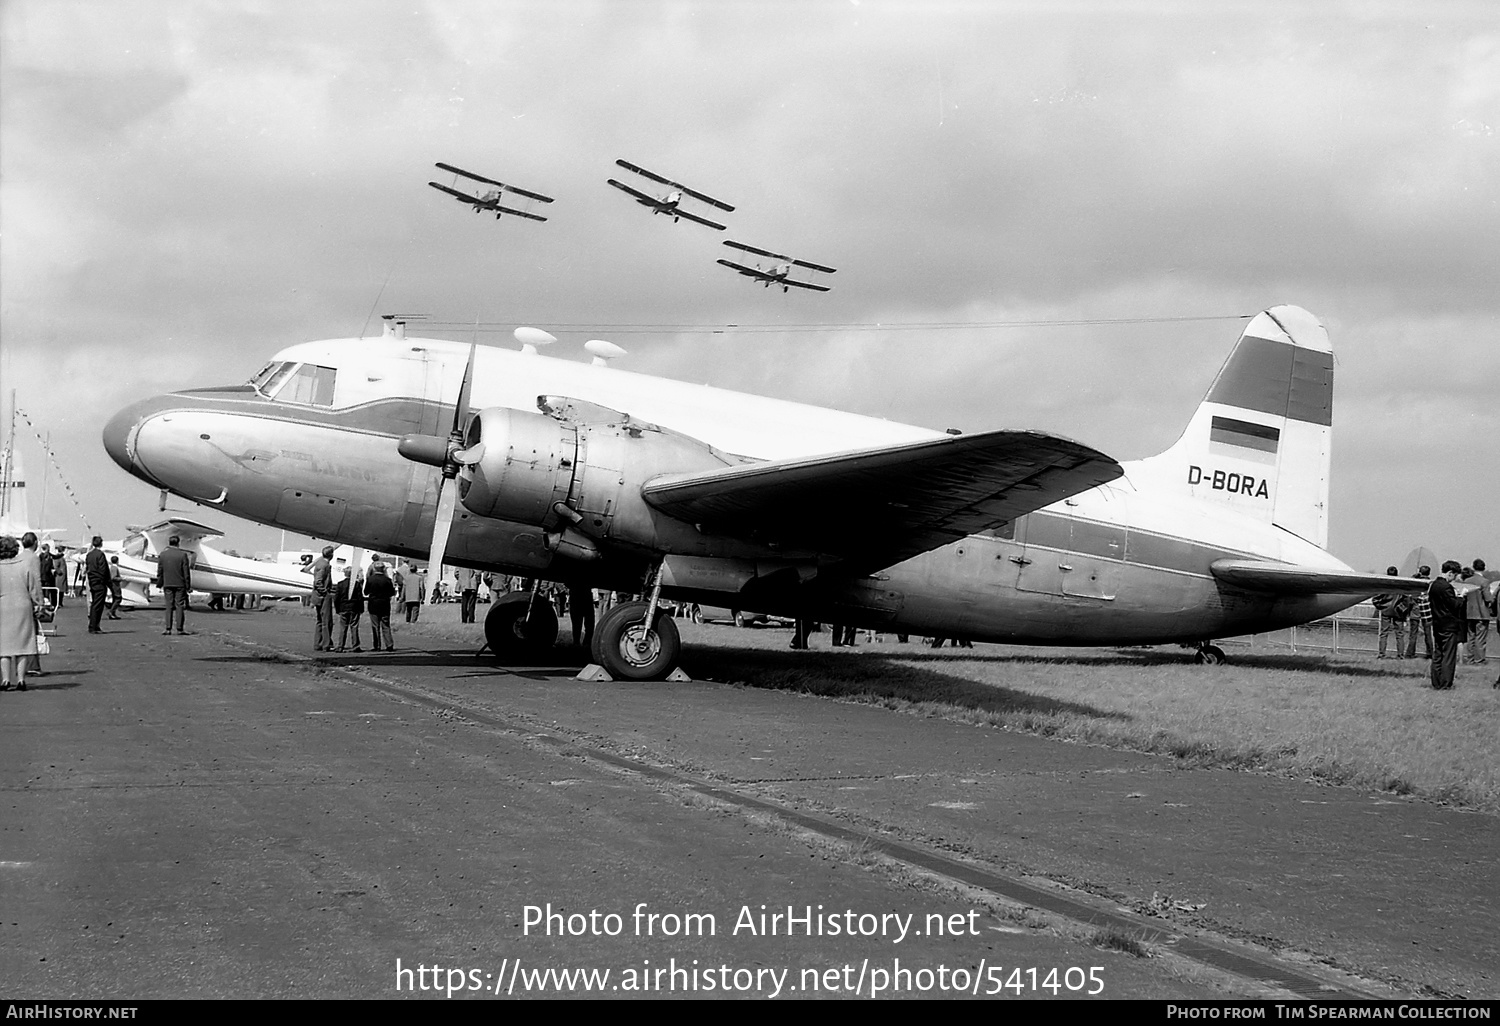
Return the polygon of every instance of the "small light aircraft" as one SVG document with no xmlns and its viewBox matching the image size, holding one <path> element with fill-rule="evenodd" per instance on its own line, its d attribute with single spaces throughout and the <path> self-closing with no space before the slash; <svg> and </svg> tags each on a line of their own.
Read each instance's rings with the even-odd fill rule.
<svg viewBox="0 0 1500 1026">
<path fill-rule="evenodd" d="M 258 522 L 398 555 L 647 596 L 612 608 L 597 625 L 591 655 L 615 679 L 661 679 L 678 667 L 681 643 L 664 598 L 896 632 L 1020 644 L 1097 645 L 1189 644 L 1203 663 L 1224 660 L 1214 640 L 1318 620 L 1380 591 L 1423 589 L 1427 582 L 1357 573 L 1326 551 L 1334 361 L 1326 332 L 1313 314 L 1284 305 L 1254 316 L 1177 443 L 1159 455 L 1123 465 L 1089 446 L 1041 432 L 1005 429 L 959 435 L 548 356 L 441 340 L 396 337 L 309 342 L 285 348 L 246 385 L 188 390 L 143 400 L 116 413 L 103 430 L 104 447 L 120 467 L 155 486 Z M 550 605 L 522 592 L 493 602 L 484 624 L 488 645 L 500 658 L 536 657 L 553 646 L 559 629 Z"/>
<path fill-rule="evenodd" d="M 829 287 L 790 278 L 794 266 L 831 274 L 837 269 L 774 253 L 727 239 L 723 245 L 747 252 L 770 258 L 778 262 L 767 268 L 762 268 L 757 261 L 755 268 L 726 259 L 718 259 L 718 263 L 759 281 L 765 286 L 780 285 L 784 293 L 789 291 L 789 286 L 824 292 L 830 291 Z"/>
<path fill-rule="evenodd" d="M 547 221 L 546 217 L 524 210 L 502 205 L 500 201 L 506 191 L 543 203 L 553 203 L 553 198 L 472 173 L 439 161 L 435 166 L 455 174 L 454 185 L 458 185 L 457 176 L 461 176 L 496 187 L 477 195 L 470 195 L 457 189 L 435 182 L 427 183 L 432 187 L 450 195 L 461 201 L 472 205 L 475 212 L 493 211 L 498 220 L 504 213 L 540 221 Z"/>
<path fill-rule="evenodd" d="M 672 191 L 662 198 L 640 191 L 613 178 L 608 179 L 608 184 L 629 194 L 640 204 L 653 208 L 653 214 L 670 214 L 675 222 L 682 217 L 718 230 L 725 230 L 726 226 L 686 210 L 680 206 L 684 196 L 688 196 L 727 212 L 731 212 L 736 208 L 619 158 L 617 165 L 651 180 L 670 187 Z"/>
<path fill-rule="evenodd" d="M 116 545 L 107 543 L 104 551 L 119 557 L 124 605 L 142 608 L 150 603 L 150 587 L 157 577 L 157 555 L 167 548 L 172 537 L 179 538 L 179 546 L 190 554 L 193 591 L 234 595 L 245 594 L 278 597 L 301 597 L 311 594 L 311 575 L 299 566 L 289 566 L 229 555 L 206 544 L 208 540 L 222 537 L 222 532 L 187 518 L 174 517 L 143 527 L 132 527 L 129 534 Z"/>
</svg>

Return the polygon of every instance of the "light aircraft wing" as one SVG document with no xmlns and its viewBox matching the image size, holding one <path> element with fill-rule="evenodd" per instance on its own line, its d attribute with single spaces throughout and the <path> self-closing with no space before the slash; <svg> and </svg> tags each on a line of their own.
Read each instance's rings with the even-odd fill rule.
<svg viewBox="0 0 1500 1026">
<path fill-rule="evenodd" d="M 667 179 L 655 173 L 621 159 L 617 159 L 616 164 L 649 179 L 682 191 L 683 193 L 724 211 L 733 212 L 734 207 L 707 195 L 692 189 L 678 182 Z"/>
<path fill-rule="evenodd" d="M 440 169 L 478 181 L 488 183 L 486 184 L 500 185 L 501 183 L 492 180 L 442 162 L 438 162 L 434 165 Z"/>
<path fill-rule="evenodd" d="M 795 265 L 826 273 L 836 273 L 836 269 L 806 261 L 793 259 L 791 263 Z"/>
<path fill-rule="evenodd" d="M 660 511 L 706 529 L 839 558 L 846 570 L 871 572 L 1008 521 L 1122 475 L 1121 465 L 1101 452 L 1064 438 L 1031 431 L 993 431 L 837 454 L 772 461 L 659 478 L 643 487 L 644 500 Z"/>
<path fill-rule="evenodd" d="M 725 240 L 723 244 L 729 247 L 771 258 L 779 260 L 788 261 L 792 259 L 790 257 L 761 249 L 731 240 Z"/>
<path fill-rule="evenodd" d="M 626 192 L 634 197 L 639 201 L 648 205 L 657 206 L 661 204 L 660 200 L 645 193 L 639 191 L 614 179 L 607 179 L 608 184 L 621 190 Z"/>
<path fill-rule="evenodd" d="M 548 203 L 554 202 L 553 198 L 489 178 L 465 171 L 454 166 L 439 162 L 434 165 L 439 168 L 477 181 L 496 186 L 501 189 L 519 194 L 538 201 Z"/>
<path fill-rule="evenodd" d="M 222 532 L 203 524 L 183 518 L 171 518 L 145 527 L 139 528 L 139 532 L 147 537 L 157 552 L 163 551 L 168 547 L 169 539 L 173 536 L 179 537 L 181 548 L 193 548 L 203 541 L 223 537 Z"/>
<path fill-rule="evenodd" d="M 1320 594 L 1371 595 L 1387 592 L 1422 592 L 1430 586 L 1431 580 L 1360 573 L 1301 566 L 1271 561 L 1221 559 L 1213 562 L 1210 568 L 1215 579 L 1249 590 L 1299 596 Z"/>
<path fill-rule="evenodd" d="M 522 210 L 496 204 L 494 208 L 497 212 L 501 212 L 512 215 L 544 222 L 548 218 L 537 214 Z"/>
<path fill-rule="evenodd" d="M 436 182 L 428 182 L 430 186 L 468 203 L 482 204 L 484 201 L 478 198 Z"/>
<path fill-rule="evenodd" d="M 785 286 L 792 286 L 812 290 L 825 292 L 830 291 L 829 287 L 807 282 L 797 280 L 790 278 L 781 279 L 779 283 Z"/>
<path fill-rule="evenodd" d="M 760 279 L 770 279 L 772 276 L 762 271 L 725 259 L 719 259 L 715 262 L 733 269 L 741 274 Z"/>
<path fill-rule="evenodd" d="M 726 226 L 682 209 L 679 207 L 671 212 L 674 216 L 685 218 L 698 223 L 708 226 L 717 230 L 725 230 Z"/>
</svg>

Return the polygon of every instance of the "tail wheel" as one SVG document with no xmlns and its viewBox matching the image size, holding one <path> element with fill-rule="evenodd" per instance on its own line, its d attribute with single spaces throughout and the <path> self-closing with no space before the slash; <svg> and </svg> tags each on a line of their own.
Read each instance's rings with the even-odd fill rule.
<svg viewBox="0 0 1500 1026">
<path fill-rule="evenodd" d="M 607 612 L 599 622 L 593 638 L 592 654 L 595 661 L 617 679 L 640 681 L 664 679 L 677 665 L 681 649 L 679 633 L 674 620 L 659 610 L 653 624 L 649 626 L 645 622 L 648 604 L 644 602 L 632 602 L 616 606 Z"/>
<path fill-rule="evenodd" d="M 484 628 L 486 640 L 492 652 L 500 659 L 537 657 L 546 653 L 554 646 L 558 635 L 558 621 L 550 603 L 540 599 L 532 604 L 530 592 L 510 593 L 492 604 L 487 614 Z"/>
<path fill-rule="evenodd" d="M 1203 645 L 1196 654 L 1195 662 L 1204 665 L 1224 665 L 1227 661 L 1227 657 L 1223 650 L 1213 645 Z"/>
</svg>

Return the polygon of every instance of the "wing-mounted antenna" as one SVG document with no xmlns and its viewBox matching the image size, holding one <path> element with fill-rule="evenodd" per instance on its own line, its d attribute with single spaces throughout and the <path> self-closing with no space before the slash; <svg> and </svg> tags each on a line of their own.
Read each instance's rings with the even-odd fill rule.
<svg viewBox="0 0 1500 1026">
<path fill-rule="evenodd" d="M 522 353 L 536 355 L 540 347 L 552 344 L 557 341 L 556 337 L 546 331 L 536 328 L 523 326 L 515 329 L 513 333 L 516 340 L 522 344 Z"/>
<path fill-rule="evenodd" d="M 627 355 L 627 351 L 614 343 L 600 339 L 594 339 L 586 342 L 584 347 L 593 357 L 591 364 L 595 366 L 607 366 L 610 360 L 616 358 Z"/>
</svg>

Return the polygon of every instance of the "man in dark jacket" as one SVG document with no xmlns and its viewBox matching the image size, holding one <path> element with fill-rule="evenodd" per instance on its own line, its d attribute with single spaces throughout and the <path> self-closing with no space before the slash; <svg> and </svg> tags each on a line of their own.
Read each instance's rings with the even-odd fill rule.
<svg viewBox="0 0 1500 1026">
<path fill-rule="evenodd" d="M 1466 636 L 1467 624 L 1464 601 L 1455 593 L 1452 583 L 1463 568 L 1457 561 L 1449 560 L 1441 565 L 1441 575 L 1434 580 L 1428 591 L 1429 603 L 1431 607 L 1434 647 L 1431 668 L 1431 685 L 1435 690 L 1453 689 L 1459 646 Z"/>
<path fill-rule="evenodd" d="M 315 651 L 331 650 L 333 646 L 333 627 L 335 610 L 333 597 L 335 585 L 332 579 L 332 558 L 336 550 L 333 545 L 324 546 L 321 556 L 311 564 L 312 584 L 312 603 L 315 619 Z"/>
<path fill-rule="evenodd" d="M 88 633 L 93 634 L 103 633 L 100 624 L 109 594 L 110 577 L 108 560 L 102 549 L 102 536 L 94 536 L 85 559 L 85 573 L 88 584 L 89 598 Z"/>
<path fill-rule="evenodd" d="M 372 649 L 381 652 L 383 644 L 386 651 L 394 651 L 393 638 L 390 625 L 391 603 L 396 591 L 394 582 L 388 574 L 384 562 L 376 561 L 371 564 L 364 590 L 372 633 Z"/>
<path fill-rule="evenodd" d="M 166 602 L 164 635 L 171 634 L 174 628 L 179 635 L 188 634 L 185 630 L 185 613 L 189 591 L 191 590 L 191 556 L 180 547 L 180 536 L 170 536 L 168 548 L 158 556 L 156 585 L 163 590 Z"/>
<path fill-rule="evenodd" d="M 365 600 L 360 580 L 352 576 L 352 567 L 346 566 L 343 571 L 344 577 L 335 588 L 333 600 L 335 611 L 340 615 L 339 636 L 335 651 L 344 653 L 349 632 L 353 634 L 353 651 L 361 652 L 359 621 L 364 612 Z"/>
</svg>

